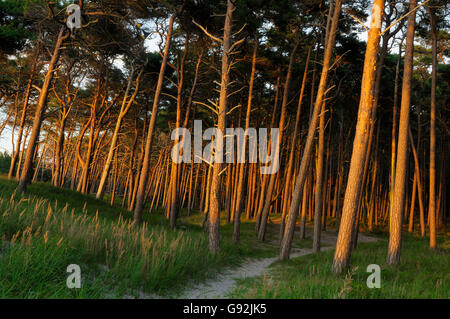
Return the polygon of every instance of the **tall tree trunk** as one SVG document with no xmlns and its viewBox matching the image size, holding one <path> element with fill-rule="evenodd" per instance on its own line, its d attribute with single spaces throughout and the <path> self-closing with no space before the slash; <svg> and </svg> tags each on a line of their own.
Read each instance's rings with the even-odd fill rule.
<svg viewBox="0 0 450 319">
<path fill-rule="evenodd" d="M 322 188 L 323 184 L 324 148 L 325 114 L 325 102 L 323 102 L 321 111 L 319 127 L 319 137 L 318 152 L 316 168 L 316 178 L 315 201 L 314 230 L 313 241 L 313 252 L 318 253 L 320 250 L 321 220 L 323 207 L 322 206 Z"/>
<path fill-rule="evenodd" d="M 145 192 L 147 184 L 150 162 L 150 154 L 152 150 L 153 137 L 153 133 L 155 126 L 158 109 L 163 82 L 169 54 L 169 50 L 171 42 L 174 21 L 175 19 L 175 13 L 170 18 L 168 32 L 166 36 L 166 43 L 163 58 L 160 69 L 158 81 L 155 93 L 150 121 L 148 129 L 146 142 L 142 170 L 139 179 L 139 184 L 138 191 L 136 195 L 136 205 L 134 211 L 134 220 L 137 224 L 141 223 L 145 197 Z"/>
<path fill-rule="evenodd" d="M 128 100 L 128 96 L 134 74 L 134 68 L 130 73 L 130 74 L 126 90 L 119 113 L 116 123 L 115 129 L 111 141 L 109 150 L 103 170 L 100 181 L 96 196 L 97 199 L 102 199 L 105 191 L 105 186 L 107 178 L 109 174 L 110 168 L 116 148 L 119 133 L 122 122 L 123 119 L 132 105 L 139 90 L 140 80 L 144 72 L 144 68 L 142 68 L 136 79 L 136 84 L 135 89 L 132 96 Z"/>
<path fill-rule="evenodd" d="M 69 33 L 65 33 L 66 26 L 62 26 L 60 29 L 55 46 L 48 68 L 40 93 L 38 103 L 36 109 L 32 132 L 28 144 L 26 156 L 21 175 L 17 189 L 18 193 L 24 193 L 28 184 L 33 166 L 33 158 L 36 147 L 36 144 L 39 138 L 43 117 L 47 104 L 47 99 L 51 82 L 53 78 L 57 63 L 59 59 L 63 42 L 69 35 Z"/>
<path fill-rule="evenodd" d="M 228 90 L 229 79 L 230 63 L 230 58 L 232 19 L 233 11 L 235 10 L 235 6 L 233 0 L 227 0 L 227 9 L 224 27 L 223 42 L 222 67 L 221 70 L 221 82 L 219 103 L 217 129 L 223 133 L 225 132 L 226 124 Z M 218 252 L 220 248 L 220 194 L 220 174 L 222 170 L 222 162 L 216 160 L 213 165 L 210 195 L 210 200 L 208 216 L 209 244 L 210 251 L 214 252 Z M 215 149 L 216 155 L 219 151 L 223 153 L 224 145 L 223 139 L 217 139 L 215 143 Z"/>
<path fill-rule="evenodd" d="M 35 54 L 33 58 L 33 64 L 29 79 L 27 85 L 24 101 L 19 127 L 19 131 L 17 139 L 16 146 L 15 150 L 12 155 L 8 177 L 10 179 L 13 177 L 15 168 L 19 154 L 21 151 L 21 145 L 25 123 L 29 102 L 32 85 L 34 77 L 34 74 L 36 70 L 38 60 L 39 46 L 35 49 Z"/>
<path fill-rule="evenodd" d="M 288 202 L 290 198 L 289 194 L 291 187 L 291 179 L 293 171 L 294 157 L 297 136 L 298 134 L 300 118 L 302 102 L 303 102 L 304 92 L 306 85 L 309 63 L 312 50 L 315 45 L 311 45 L 309 49 L 305 65 L 302 81 L 300 94 L 298 102 L 297 110 L 296 119 L 294 126 L 294 132 L 291 139 L 291 148 L 290 148 L 288 165 L 286 175 L 286 181 L 285 194 L 282 214 L 280 226 L 280 239 L 283 238 L 285 228 L 286 216 L 286 212 L 288 208 L 289 203 Z"/>
<path fill-rule="evenodd" d="M 337 27 L 342 4 L 342 0 L 337 0 L 335 4 L 333 16 L 329 34 L 329 38 L 326 45 L 321 76 L 317 95 L 312 114 L 307 137 L 298 175 L 296 181 L 287 219 L 286 228 L 285 233 L 282 240 L 280 252 L 280 259 L 285 260 L 289 258 L 290 250 L 294 233 L 294 230 L 301 196 L 304 190 L 304 184 L 309 166 L 314 138 L 317 127 L 317 123 L 320 110 L 322 106 L 326 88 L 328 72 L 330 67 L 332 52 L 334 47 Z"/>
<path fill-rule="evenodd" d="M 168 206 L 170 219 L 170 227 L 175 229 L 180 206 L 179 202 L 180 200 L 180 193 L 179 177 L 181 173 L 183 167 L 175 162 L 172 162 L 171 181 L 170 180 L 171 186 L 169 189 L 170 195 L 170 200 L 167 206 Z M 176 129 L 180 128 L 181 121 L 181 117 L 182 97 L 184 86 L 184 67 L 186 58 L 188 53 L 189 45 L 189 34 L 187 34 L 185 40 L 185 45 L 184 52 L 177 66 L 177 76 L 178 80 L 177 87 L 177 101 L 176 124 Z M 178 136 L 174 143 L 176 144 L 181 143 Z M 182 137 L 183 141 L 187 137 L 183 135 Z M 189 150 L 183 150 L 183 152 L 187 152 Z M 179 152 L 178 156 L 182 155 Z M 189 116 L 188 112 L 186 115 Z M 187 123 L 187 119 L 185 122 Z"/>
<path fill-rule="evenodd" d="M 399 52 L 396 67 L 395 79 L 394 88 L 394 97 L 392 122 L 391 145 L 391 152 L 390 175 L 389 201 L 390 204 L 389 207 L 390 214 L 392 211 L 392 207 L 394 190 L 395 180 L 395 174 L 396 152 L 397 119 L 398 99 L 398 87 L 400 71 L 401 54 L 402 50 L 402 46 L 403 40 L 399 45 Z"/>
<path fill-rule="evenodd" d="M 241 151 L 242 158 L 238 163 L 239 174 L 238 177 L 237 195 L 235 211 L 234 216 L 234 222 L 233 239 L 236 243 L 240 241 L 240 222 L 242 209 L 243 199 L 244 201 L 243 190 L 244 184 L 246 184 L 245 177 L 245 165 L 244 161 L 246 153 L 247 137 L 248 136 L 244 135 L 243 147 Z M 253 91 L 255 75 L 256 71 L 256 62 L 258 46 L 258 42 L 256 38 L 252 57 L 252 68 L 249 85 L 249 91 L 247 109 L 246 114 L 245 127 L 245 131 L 249 128 L 250 124 L 250 118 L 252 102 Z"/>
<path fill-rule="evenodd" d="M 287 73 L 284 87 L 281 111 L 280 119 L 279 124 L 279 132 L 277 142 L 276 140 L 277 145 L 273 148 L 279 152 L 279 156 L 274 156 L 274 154 L 270 154 L 273 158 L 272 167 L 280 167 L 279 159 L 281 155 L 281 147 L 286 119 L 287 107 L 289 96 L 289 90 L 292 74 L 292 70 L 295 60 L 295 55 L 299 45 L 298 41 L 294 46 L 294 47 L 290 55 L 290 59 Z M 267 192 L 265 196 L 265 200 L 261 217 L 261 220 L 258 232 L 258 240 L 263 241 L 265 236 L 266 226 L 270 208 L 272 203 L 272 198 L 274 187 L 275 181 L 279 173 L 277 172 L 270 174 Z"/>
<path fill-rule="evenodd" d="M 373 111 L 376 106 L 373 102 L 373 89 L 375 81 L 377 56 L 379 48 L 380 34 L 385 2 L 384 0 L 374 0 L 371 21 L 366 50 L 362 81 L 360 102 L 358 116 L 351 160 L 346 191 L 344 201 L 338 236 L 332 269 L 334 273 L 339 273 L 348 267 L 351 253 L 352 229 L 353 229 L 358 208 L 359 194 L 362 187 L 362 181 L 364 173 L 365 158 L 367 151 L 369 134 Z"/>
<path fill-rule="evenodd" d="M 387 259 L 387 264 L 395 264 L 400 261 L 401 245 L 402 220 L 404 209 L 405 199 L 406 170 L 408 147 L 408 137 L 409 113 L 411 94 L 411 85 L 413 62 L 414 40 L 414 36 L 416 13 L 415 8 L 417 4 L 417 0 L 411 0 L 409 10 L 412 11 L 408 17 L 408 26 L 406 38 L 405 58 L 403 76 L 401 105 L 399 125 L 395 179 L 393 199 L 392 212 L 390 218 L 390 232 Z"/>
<path fill-rule="evenodd" d="M 428 6 L 428 10 L 431 22 L 432 46 L 432 76 L 431 97 L 430 120 L 430 152 L 429 175 L 430 180 L 429 187 L 429 196 L 430 236 L 430 248 L 434 250 L 437 246 L 436 235 L 436 193 L 435 195 L 436 187 L 436 141 L 436 91 L 437 45 L 436 17 L 432 8 Z"/>
<path fill-rule="evenodd" d="M 193 99 L 197 86 L 199 71 L 203 56 L 203 52 L 201 52 L 198 57 L 196 65 L 194 77 L 193 82 L 188 99 L 187 103 L 185 119 L 184 127 L 187 127 L 189 119 L 189 116 L 193 101 Z M 195 189 L 192 192 L 192 184 L 193 178 L 192 174 L 194 173 L 194 162 L 191 165 L 191 172 L 189 189 L 188 206 L 188 215 L 189 217 L 194 201 L 195 203 Z M 197 185 L 197 181 L 199 174 L 200 165 L 197 165 L 197 171 L 194 186 L 196 189 Z M 195 116 L 195 109 L 193 113 L 193 116 Z"/>
</svg>

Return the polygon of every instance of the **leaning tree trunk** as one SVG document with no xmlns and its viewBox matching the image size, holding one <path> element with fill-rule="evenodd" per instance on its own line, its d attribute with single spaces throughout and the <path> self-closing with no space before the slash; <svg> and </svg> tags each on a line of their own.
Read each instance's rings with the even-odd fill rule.
<svg viewBox="0 0 450 319">
<path fill-rule="evenodd" d="M 151 117 L 148 129 L 146 142 L 143 163 L 142 170 L 139 179 L 139 184 L 136 196 L 136 205 L 134 211 L 134 220 L 137 224 L 141 223 L 145 198 L 145 194 L 147 183 L 150 164 L 150 154 L 152 149 L 153 137 L 153 133 L 155 126 L 159 103 L 168 59 L 175 15 L 172 15 L 169 21 L 169 25 L 168 32 L 166 36 L 166 44 L 159 74 L 159 76 L 154 98 Z"/>
<path fill-rule="evenodd" d="M 351 253 L 352 231 L 357 213 L 358 207 L 359 196 L 362 186 L 364 171 L 365 159 L 367 151 L 373 109 L 377 106 L 373 102 L 373 88 L 375 81 L 377 56 L 379 48 L 380 34 L 385 2 L 384 0 L 374 0 L 371 21 L 371 26 L 369 32 L 365 58 L 361 90 L 360 103 L 357 122 L 349 173 L 338 237 L 332 268 L 333 272 L 338 273 L 347 268 L 350 258 Z"/>
<path fill-rule="evenodd" d="M 20 126 L 18 135 L 17 139 L 16 148 L 12 155 L 8 177 L 10 180 L 13 177 L 16 164 L 18 158 L 21 151 L 21 145 L 25 123 L 30 97 L 34 75 L 36 70 L 38 57 L 39 47 L 35 50 L 35 55 L 33 59 L 33 64 L 30 76 L 28 81 L 25 95 L 24 100 L 20 122 Z"/>
<path fill-rule="evenodd" d="M 96 196 L 97 199 L 102 199 L 105 191 L 105 187 L 106 181 L 108 177 L 110 169 L 117 143 L 119 133 L 122 121 L 125 116 L 134 102 L 136 96 L 139 90 L 140 80 L 144 71 L 144 68 L 142 68 L 136 79 L 136 85 L 133 94 L 127 102 L 128 96 L 134 74 L 134 70 L 132 70 L 129 78 L 128 83 L 119 114 L 117 119 L 115 128 L 106 160 L 103 170 L 99 185 Z"/>
<path fill-rule="evenodd" d="M 406 38 L 406 42 L 402 89 L 402 94 L 398 136 L 397 155 L 394 190 L 393 198 L 392 211 L 390 218 L 390 232 L 387 259 L 387 264 L 395 264 L 400 261 L 401 245 L 402 220 L 403 216 L 405 200 L 406 168 L 408 156 L 408 138 L 409 112 L 411 96 L 411 84 L 413 64 L 414 38 L 416 12 L 415 8 L 417 4 L 417 0 L 412 0 L 409 8 L 411 12 L 408 18 L 408 26 Z"/>
<path fill-rule="evenodd" d="M 54 75 L 54 74 L 64 40 L 68 37 L 69 33 L 65 33 L 66 26 L 62 26 L 59 32 L 55 47 L 48 68 L 40 93 L 38 102 L 35 113 L 32 132 L 28 144 L 25 160 L 17 189 L 19 193 L 24 193 L 29 182 L 29 180 L 33 166 L 33 159 L 37 141 L 39 139 L 40 131 L 43 119 L 43 115 L 47 105 L 47 99 L 49 92 L 49 88 Z"/>
<path fill-rule="evenodd" d="M 290 147 L 289 158 L 286 175 L 285 192 L 284 201 L 282 206 L 283 208 L 281 220 L 280 225 L 280 241 L 283 237 L 285 228 L 286 216 L 285 212 L 288 208 L 288 202 L 290 198 L 289 193 L 291 186 L 291 178 L 293 171 L 294 159 L 294 155 L 299 127 L 301 110 L 307 78 L 308 72 L 309 63 L 312 50 L 315 45 L 311 45 L 309 49 L 305 65 L 302 81 L 299 99 L 298 101 L 296 119 L 294 126 L 294 132 L 291 138 L 291 143 Z"/>
<path fill-rule="evenodd" d="M 312 114 L 307 137 L 298 175 L 296 179 L 295 186 L 288 214 L 285 232 L 281 244 L 280 255 L 280 259 L 285 260 L 289 258 L 296 220 L 301 197 L 304 190 L 304 186 L 307 173 L 309 167 L 315 133 L 317 128 L 317 123 L 321 107 L 324 99 L 328 73 L 330 66 L 332 53 L 334 46 L 338 21 L 342 4 L 342 0 L 337 0 L 335 6 L 328 40 L 326 45 L 321 76 L 318 90 Z"/>
<path fill-rule="evenodd" d="M 295 43 L 295 44 L 290 56 L 290 60 L 286 77 L 284 88 L 282 104 L 281 113 L 279 124 L 279 132 L 275 147 L 275 152 L 281 153 L 281 146 L 285 124 L 286 118 L 288 98 L 289 98 L 289 88 L 291 80 L 292 75 L 292 71 L 293 65 L 295 61 L 295 56 L 299 43 Z M 266 226 L 271 204 L 275 181 L 278 175 L 278 170 L 277 172 L 270 174 L 267 192 L 265 195 L 265 200 L 262 213 L 259 227 L 258 232 L 258 240 L 263 241 L 265 236 Z M 279 161 L 280 155 L 276 156 L 272 155 L 273 159 L 272 167 L 278 168 L 280 164 Z"/>
</svg>

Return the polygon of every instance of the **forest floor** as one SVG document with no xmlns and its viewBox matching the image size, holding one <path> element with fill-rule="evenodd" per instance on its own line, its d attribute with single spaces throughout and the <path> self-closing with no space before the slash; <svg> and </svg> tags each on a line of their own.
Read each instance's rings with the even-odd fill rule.
<svg viewBox="0 0 450 319">
<path fill-rule="evenodd" d="M 331 272 L 331 268 L 334 252 L 333 247 L 327 247 L 317 254 L 309 254 L 286 261 L 274 261 L 265 274 L 249 278 L 238 279 L 232 291 L 227 294 L 227 298 L 237 298 L 252 299 L 256 298 L 305 299 L 333 299 L 337 298 L 348 299 L 359 299 L 374 298 L 378 299 L 437 298 L 450 299 L 450 275 L 448 271 L 450 263 L 450 234 L 444 231 L 439 234 L 438 242 L 439 248 L 431 251 L 428 246 L 428 238 L 422 238 L 415 234 L 404 233 L 401 260 L 398 265 L 386 265 L 386 257 L 388 238 L 386 234 L 378 234 L 375 242 L 372 238 L 360 234 L 357 247 L 352 253 L 350 269 L 342 275 L 336 275 Z M 367 282 L 372 272 L 367 267 L 374 264 L 380 266 L 380 288 L 369 288 Z"/>
<path fill-rule="evenodd" d="M 279 251 L 279 228 L 277 216 L 271 216 L 268 224 L 265 242 L 261 243 L 256 238 L 253 222 L 242 220 L 240 245 L 231 241 L 233 225 L 227 223 L 225 215 L 221 216 L 221 250 L 219 254 L 211 254 L 208 250 L 208 239 L 201 225 L 202 215 L 198 213 L 188 216 L 183 211 L 176 230 L 170 229 L 161 211 L 145 214 L 143 226 L 137 228 L 132 222 L 132 214 L 118 204 L 112 207 L 105 202 L 70 190 L 57 188 L 44 183 L 36 183 L 30 186 L 25 196 L 15 194 L 16 183 L 0 176 L 0 298 L 252 298 L 449 298 L 450 289 L 448 267 L 450 260 L 448 233 L 439 232 L 439 249 L 431 252 L 427 246 L 427 239 L 405 233 L 401 264 L 396 266 L 385 266 L 387 234 L 379 230 L 375 237 L 360 233 L 357 249 L 352 254 L 351 271 L 338 277 L 330 272 L 336 235 L 332 219 L 326 231 L 322 233 L 322 252 L 311 254 L 312 238 L 311 224 L 307 225 L 306 239 L 301 239 L 297 232 L 294 237 L 291 259 L 285 262 L 276 261 Z M 382 289 L 370 289 L 366 287 L 367 264 L 380 264 L 382 269 Z M 79 264 L 82 272 L 82 289 L 68 289 L 66 282 L 68 275 L 66 269 L 69 264 Z"/>
<path fill-rule="evenodd" d="M 194 286 L 189 288 L 180 295 L 179 298 L 190 299 L 220 299 L 227 298 L 233 290 L 237 288 L 239 281 L 256 277 L 265 276 L 269 273 L 273 264 L 279 260 L 277 255 L 276 257 L 272 257 L 256 259 L 249 259 L 242 265 L 234 269 L 229 269 L 218 274 L 216 278 Z M 327 251 L 334 248 L 337 240 L 337 235 L 335 231 L 324 231 L 321 236 L 322 244 L 321 251 Z M 312 248 L 301 248 L 293 247 L 291 251 L 290 258 L 296 258 L 311 254 L 313 253 Z M 360 234 L 358 238 L 359 242 L 376 242 L 377 238 Z M 312 238 L 313 232 L 311 228 L 307 228 L 306 234 L 306 238 Z M 299 231 L 296 231 L 295 236 L 299 236 Z"/>
</svg>

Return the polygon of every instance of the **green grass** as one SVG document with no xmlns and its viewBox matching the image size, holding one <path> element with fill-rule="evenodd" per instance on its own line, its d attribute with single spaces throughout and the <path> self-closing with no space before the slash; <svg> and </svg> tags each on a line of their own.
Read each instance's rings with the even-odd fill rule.
<svg viewBox="0 0 450 319">
<path fill-rule="evenodd" d="M 178 230 L 171 230 L 165 218 L 159 213 L 149 214 L 145 212 L 143 225 L 138 228 L 132 222 L 131 213 L 119 207 L 111 207 L 105 202 L 70 190 L 55 188 L 42 182 L 30 185 L 25 197 L 15 195 L 16 183 L 0 176 L 0 232 L 1 236 L 0 269 L 0 298 L 55 298 L 77 297 L 81 298 L 120 297 L 126 294 L 136 294 L 140 292 L 176 295 L 186 284 L 187 280 L 198 281 L 213 276 L 225 266 L 239 265 L 246 257 L 274 256 L 277 252 L 277 245 L 258 244 L 253 232 L 253 225 L 244 222 L 242 243 L 238 246 L 231 241 L 232 225 L 224 225 L 221 230 L 221 252 L 213 255 L 208 250 L 208 236 L 196 222 L 202 217 L 195 214 L 187 218 L 182 218 Z M 79 264 L 82 268 L 83 290 L 71 290 L 66 288 L 66 267 L 70 264 Z"/>
<path fill-rule="evenodd" d="M 443 238 L 439 239 L 440 248 L 436 251 L 431 251 L 428 247 L 428 240 L 404 234 L 401 261 L 399 265 L 389 266 L 385 264 L 387 245 L 386 239 L 373 243 L 359 243 L 357 249 L 352 253 L 350 270 L 346 273 L 341 275 L 334 275 L 331 271 L 333 251 L 328 251 L 300 257 L 284 262 L 278 262 L 272 266 L 270 273 L 264 276 L 241 280 L 238 286 L 230 296 L 236 298 L 283 298 L 287 299 L 296 298 L 450 298 L 450 275 L 448 271 L 450 263 L 450 251 Z M 378 264 L 381 268 L 381 288 L 368 289 L 366 282 L 370 274 L 366 271 L 368 264 Z"/>
<path fill-rule="evenodd" d="M 0 176 L 0 298 L 119 298 L 125 295 L 159 294 L 165 296 L 177 296 L 188 283 L 201 281 L 214 276 L 224 267 L 237 266 L 248 257 L 272 257 L 278 254 L 279 226 L 268 222 L 265 244 L 257 241 L 253 222 L 241 221 L 241 243 L 237 246 L 231 239 L 234 225 L 226 223 L 225 212 L 221 217 L 221 252 L 212 255 L 208 250 L 208 238 L 201 225 L 202 215 L 197 212 L 188 217 L 183 210 L 176 230 L 171 230 L 160 209 L 151 214 L 145 209 L 142 227 L 136 227 L 132 222 L 132 214 L 118 205 L 112 207 L 105 202 L 70 190 L 55 188 L 45 183 L 31 184 L 24 197 L 15 195 L 16 183 Z M 269 276 L 243 280 L 231 296 L 241 298 L 423 298 L 449 297 L 449 250 L 442 248 L 434 253 L 428 250 L 426 240 L 407 235 L 404 241 L 401 265 L 393 267 L 385 267 L 386 240 L 373 244 L 360 244 L 352 256 L 352 273 L 337 277 L 330 272 L 332 251 L 300 257 L 287 262 L 277 263 Z M 370 262 L 382 265 L 382 289 L 368 289 L 365 284 L 368 274 L 364 271 Z M 67 274 L 66 269 L 69 264 L 79 264 L 82 270 L 82 289 L 67 289 L 66 284 Z M 293 247 L 311 247 L 311 239 L 301 240 L 296 235 Z M 444 246 L 440 237 L 440 247 Z"/>
</svg>

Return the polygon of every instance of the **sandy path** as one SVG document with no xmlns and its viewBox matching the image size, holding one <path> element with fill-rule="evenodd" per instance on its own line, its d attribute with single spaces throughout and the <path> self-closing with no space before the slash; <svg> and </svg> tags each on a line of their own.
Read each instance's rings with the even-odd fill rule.
<svg viewBox="0 0 450 319">
<path fill-rule="evenodd" d="M 279 257 L 270 257 L 272 258 L 252 259 L 247 260 L 243 265 L 238 268 L 226 270 L 215 278 L 204 283 L 199 284 L 192 287 L 187 291 L 182 294 L 179 298 L 194 299 L 221 299 L 226 298 L 226 295 L 231 292 L 236 285 L 236 280 L 259 276 L 267 272 L 270 265 L 277 261 Z M 312 249 L 297 249 L 292 249 L 291 258 L 303 256 L 312 253 Z M 323 251 L 331 249 L 333 247 L 323 247 Z"/>
<path fill-rule="evenodd" d="M 213 278 L 201 283 L 191 285 L 176 298 L 179 299 L 225 299 L 230 292 L 236 287 L 236 280 L 259 276 L 263 275 L 268 272 L 271 265 L 278 260 L 278 256 L 274 257 L 255 259 L 248 259 L 239 267 L 226 269 Z M 323 245 L 320 251 L 325 251 L 334 249 L 337 239 L 337 235 L 335 231 L 322 231 L 321 236 L 321 242 Z M 296 258 L 313 253 L 311 248 L 298 248 L 292 247 L 290 258 Z M 141 299 L 157 299 L 166 297 L 160 296 L 153 294 L 147 294 L 141 291 L 137 297 Z M 358 242 L 376 242 L 378 239 L 374 237 L 370 237 L 360 233 L 358 237 Z M 312 237 L 312 229 L 307 229 L 306 237 Z M 137 298 L 128 294 L 125 298 Z M 296 231 L 296 236 L 299 235 Z M 173 298 L 168 296 L 167 298 Z"/>
<path fill-rule="evenodd" d="M 278 260 L 278 256 L 276 257 L 257 259 L 249 259 L 240 267 L 232 269 L 228 269 L 221 273 L 215 278 L 191 287 L 183 293 L 177 298 L 190 299 L 221 299 L 226 298 L 227 294 L 231 292 L 236 285 L 236 280 L 259 276 L 269 271 L 269 266 Z M 337 238 L 336 232 L 326 231 L 321 234 L 322 245 L 321 251 L 325 251 L 334 249 Z M 310 254 L 312 253 L 312 249 L 308 248 L 292 248 L 290 258 L 294 258 Z M 376 242 L 378 238 L 370 237 L 359 233 L 358 242 Z M 311 230 L 307 230 L 307 236 L 312 236 Z"/>
</svg>

